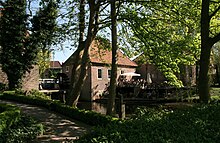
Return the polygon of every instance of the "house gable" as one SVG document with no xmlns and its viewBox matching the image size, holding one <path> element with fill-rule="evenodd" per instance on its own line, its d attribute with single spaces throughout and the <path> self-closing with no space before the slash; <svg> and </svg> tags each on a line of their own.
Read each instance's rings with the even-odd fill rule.
<svg viewBox="0 0 220 143">
<path fill-rule="evenodd" d="M 112 57 L 112 53 L 111 50 L 104 49 L 103 46 L 98 46 L 97 42 L 93 41 L 90 47 L 89 51 L 90 65 L 88 68 L 88 75 L 85 81 L 83 89 L 80 96 L 81 100 L 85 100 L 89 101 L 97 99 L 101 97 L 100 95 L 106 90 L 108 85 L 110 81 L 109 75 L 111 68 Z M 117 53 L 118 55 L 118 62 L 117 60 L 118 66 L 118 70 L 117 72 L 119 76 L 122 72 L 135 72 L 136 68 L 138 65 L 133 61 L 132 61 L 127 57 L 126 57 L 119 49 Z M 64 73 L 71 79 L 71 72 L 74 61 L 75 63 L 74 58 L 76 54 L 75 52 L 62 64 L 63 72 Z M 68 67 L 68 73 L 66 70 Z"/>
</svg>

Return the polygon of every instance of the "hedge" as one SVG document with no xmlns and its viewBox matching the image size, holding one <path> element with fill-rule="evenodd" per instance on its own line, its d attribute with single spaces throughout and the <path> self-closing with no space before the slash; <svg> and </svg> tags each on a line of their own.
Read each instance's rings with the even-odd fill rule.
<svg viewBox="0 0 220 143">
<path fill-rule="evenodd" d="M 60 102 L 56 100 L 51 100 L 45 99 L 29 96 L 21 95 L 17 94 L 14 92 L 4 92 L 0 97 L 0 99 L 3 99 L 16 101 L 22 103 L 30 104 L 39 106 L 44 107 L 48 109 L 56 112 L 71 118 L 85 123 L 89 125 L 96 126 L 105 126 L 109 123 L 118 123 L 121 121 L 117 118 L 113 118 L 110 116 L 103 115 L 99 113 L 97 113 L 93 111 L 88 111 L 72 107 L 71 107 Z"/>
</svg>

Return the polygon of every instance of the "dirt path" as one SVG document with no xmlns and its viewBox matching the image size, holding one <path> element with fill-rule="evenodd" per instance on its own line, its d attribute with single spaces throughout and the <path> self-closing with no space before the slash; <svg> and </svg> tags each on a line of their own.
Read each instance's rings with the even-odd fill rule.
<svg viewBox="0 0 220 143">
<path fill-rule="evenodd" d="M 44 108 L 38 107 L 32 105 L 24 104 L 8 101 L 4 101 L 0 100 L 0 103 L 7 103 L 14 104 L 21 108 L 22 112 L 34 118 L 39 121 L 44 125 L 44 129 L 45 129 L 44 135 L 39 136 L 38 139 L 33 143 L 64 143 L 66 140 L 71 139 L 76 139 L 80 136 L 84 134 L 89 130 L 91 129 L 91 127 L 78 121 L 74 120 L 59 114 L 53 112 Z"/>
</svg>

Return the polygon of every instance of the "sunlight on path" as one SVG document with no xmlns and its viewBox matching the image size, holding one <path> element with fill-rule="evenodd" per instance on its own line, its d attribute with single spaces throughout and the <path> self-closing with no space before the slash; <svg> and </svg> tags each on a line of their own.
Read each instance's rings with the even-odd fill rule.
<svg viewBox="0 0 220 143">
<path fill-rule="evenodd" d="M 39 136 L 37 140 L 33 141 L 35 143 L 37 142 L 42 143 L 61 143 L 67 140 L 72 139 L 76 139 L 80 137 L 78 136 L 81 136 L 91 129 L 91 127 L 90 126 L 64 116 L 53 112 L 44 108 L 38 107 L 32 105 L 22 104 L 14 102 L 8 101 L 4 101 L 0 100 L 0 103 L 6 103 L 15 104 L 19 107 L 21 108 L 22 112 L 32 117 L 41 122 L 44 126 L 44 130 L 45 130 L 43 135 Z"/>
</svg>

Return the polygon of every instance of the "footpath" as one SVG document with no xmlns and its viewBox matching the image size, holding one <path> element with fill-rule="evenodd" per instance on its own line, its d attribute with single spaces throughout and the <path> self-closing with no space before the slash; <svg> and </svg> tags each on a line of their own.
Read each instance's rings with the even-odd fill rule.
<svg viewBox="0 0 220 143">
<path fill-rule="evenodd" d="M 78 138 L 84 134 L 91 129 L 91 126 L 85 124 L 81 122 L 74 120 L 62 115 L 49 110 L 44 108 L 26 104 L 16 103 L 18 102 L 6 101 L 0 100 L 0 103 L 7 103 L 15 105 L 19 107 L 20 107 L 21 111 L 25 114 L 32 117 L 43 124 L 44 126 L 44 134 L 38 137 L 33 143 L 65 143 L 65 141 L 70 140 L 74 140 Z"/>
</svg>

